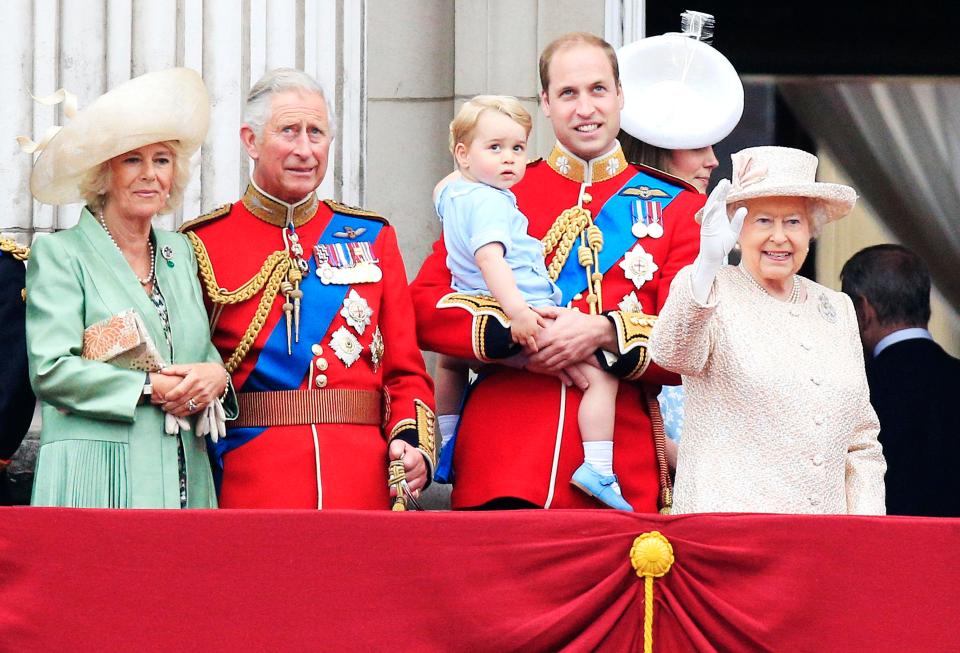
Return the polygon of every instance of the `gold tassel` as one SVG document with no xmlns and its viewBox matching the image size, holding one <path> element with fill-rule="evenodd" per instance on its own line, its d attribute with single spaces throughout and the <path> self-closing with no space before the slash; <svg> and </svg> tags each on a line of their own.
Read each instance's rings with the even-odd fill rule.
<svg viewBox="0 0 960 653">
<path fill-rule="evenodd" d="M 400 459 L 390 461 L 388 468 L 388 485 L 396 489 L 396 497 L 392 506 L 392 511 L 407 511 L 406 497 L 403 488 L 403 484 L 406 479 L 403 461 Z"/>
<path fill-rule="evenodd" d="M 663 577 L 671 568 L 675 560 L 672 546 L 667 538 L 657 531 L 651 531 L 636 537 L 629 553 L 632 565 L 638 576 L 644 578 L 644 653 L 653 653 L 653 627 L 654 605 L 653 591 L 655 578 Z"/>
</svg>

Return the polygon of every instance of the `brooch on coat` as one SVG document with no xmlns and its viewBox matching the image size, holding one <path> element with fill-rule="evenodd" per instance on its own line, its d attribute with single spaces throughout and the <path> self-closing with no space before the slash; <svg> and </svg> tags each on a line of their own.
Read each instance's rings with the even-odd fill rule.
<svg viewBox="0 0 960 653">
<path fill-rule="evenodd" d="M 837 314 L 833 305 L 825 294 L 821 293 L 819 296 L 819 301 L 818 308 L 821 315 L 824 319 L 831 323 L 837 323 Z"/>
</svg>

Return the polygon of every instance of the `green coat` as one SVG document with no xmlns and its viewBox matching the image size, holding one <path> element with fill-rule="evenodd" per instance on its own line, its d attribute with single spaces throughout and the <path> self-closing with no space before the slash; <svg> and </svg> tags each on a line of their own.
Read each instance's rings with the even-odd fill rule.
<svg viewBox="0 0 960 653">
<path fill-rule="evenodd" d="M 164 412 L 149 403 L 139 404 L 144 383 L 144 373 L 81 358 L 83 329 L 132 307 L 138 312 L 164 359 L 170 352 L 157 311 L 124 258 L 97 220 L 85 208 L 76 227 L 36 239 L 27 274 L 27 335 L 31 382 L 42 405 L 42 427 L 32 505 L 99 507 L 179 508 L 178 438 L 164 434 Z M 156 251 L 156 278 L 168 308 L 173 344 L 173 364 L 221 360 L 211 341 L 193 251 L 184 235 L 152 230 Z M 216 507 L 216 497 L 204 440 L 187 431 L 183 435 L 189 507 Z M 160 252 L 172 250 L 172 268 Z"/>
</svg>

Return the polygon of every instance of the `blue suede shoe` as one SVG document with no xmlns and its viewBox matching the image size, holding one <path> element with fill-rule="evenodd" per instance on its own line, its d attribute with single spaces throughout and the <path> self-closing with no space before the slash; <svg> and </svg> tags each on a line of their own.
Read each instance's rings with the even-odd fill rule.
<svg viewBox="0 0 960 653">
<path fill-rule="evenodd" d="M 585 461 L 572 475 L 571 483 L 587 494 L 597 499 L 603 503 L 613 508 L 626 511 L 633 512 L 633 507 L 625 501 L 619 492 L 613 488 L 613 484 L 618 482 L 616 475 L 603 476 Z"/>
</svg>

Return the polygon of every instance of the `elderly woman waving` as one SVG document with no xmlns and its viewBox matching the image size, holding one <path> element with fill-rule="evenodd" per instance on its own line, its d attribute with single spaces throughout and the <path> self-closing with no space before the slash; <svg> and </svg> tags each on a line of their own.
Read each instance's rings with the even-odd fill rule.
<svg viewBox="0 0 960 653">
<path fill-rule="evenodd" d="M 702 213 L 701 248 L 696 262 L 677 275 L 652 335 L 653 358 L 659 365 L 682 374 L 687 394 L 687 419 L 679 449 L 673 512 L 748 512 L 884 514 L 884 461 L 877 438 L 879 424 L 870 403 L 855 312 L 849 298 L 796 274 L 808 253 L 810 241 L 826 222 L 843 217 L 852 209 L 857 195 L 851 187 L 815 182 L 817 158 L 791 148 L 757 147 L 733 154 L 734 185 L 724 179 L 711 195 Z M 738 241 L 743 254 L 740 266 L 723 265 L 726 256 Z"/>
<path fill-rule="evenodd" d="M 42 404 L 42 429 L 32 503 L 38 505 L 115 508 L 130 507 L 172 508 L 217 506 L 205 441 L 190 434 L 218 433 L 228 376 L 210 340 L 193 251 L 183 236 L 151 228 L 155 214 L 172 210 L 180 200 L 189 176 L 188 158 L 203 143 L 209 119 L 209 99 L 199 75 L 187 69 L 173 69 L 137 77 L 101 97 L 62 128 L 44 148 L 34 168 L 30 188 L 38 200 L 57 205 L 83 199 L 86 203 L 76 227 L 36 239 L 27 275 L 27 339 L 32 384 Z"/>
</svg>

